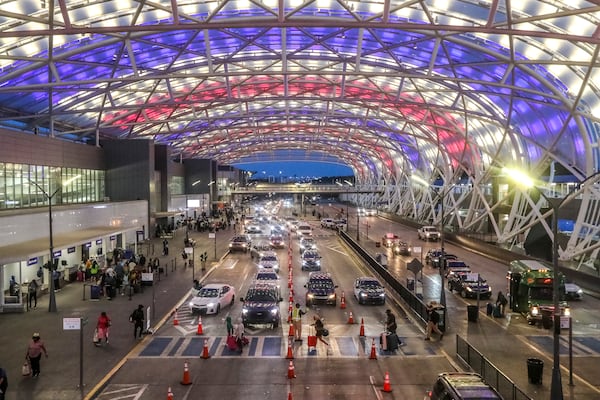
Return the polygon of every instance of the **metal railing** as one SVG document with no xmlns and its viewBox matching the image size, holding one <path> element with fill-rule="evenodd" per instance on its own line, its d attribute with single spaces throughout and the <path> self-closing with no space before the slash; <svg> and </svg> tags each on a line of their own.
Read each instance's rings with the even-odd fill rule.
<svg viewBox="0 0 600 400">
<path fill-rule="evenodd" d="M 459 335 L 456 335 L 456 346 L 457 356 L 475 372 L 482 376 L 485 382 L 497 390 L 505 400 L 533 400 L 514 384 L 514 382 L 510 379 L 495 366 L 480 352 Z"/>
</svg>

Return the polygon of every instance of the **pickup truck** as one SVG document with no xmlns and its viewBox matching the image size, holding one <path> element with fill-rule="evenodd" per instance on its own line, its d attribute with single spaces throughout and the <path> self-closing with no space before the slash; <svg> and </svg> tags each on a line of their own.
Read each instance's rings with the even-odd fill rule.
<svg viewBox="0 0 600 400">
<path fill-rule="evenodd" d="M 436 241 L 440 240 L 441 235 L 440 233 L 435 226 L 424 226 L 418 229 L 418 235 L 419 239 L 427 241 L 431 240 Z"/>
</svg>

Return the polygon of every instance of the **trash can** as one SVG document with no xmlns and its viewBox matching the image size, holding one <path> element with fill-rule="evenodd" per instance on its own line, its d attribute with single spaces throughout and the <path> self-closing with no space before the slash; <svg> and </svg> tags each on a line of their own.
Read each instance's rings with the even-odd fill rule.
<svg viewBox="0 0 600 400">
<path fill-rule="evenodd" d="M 542 384 L 543 368 L 543 361 L 539 359 L 535 358 L 528 358 L 527 363 L 528 379 L 531 384 L 535 384 L 540 385 Z"/>
<path fill-rule="evenodd" d="M 468 320 L 470 322 L 477 322 L 478 318 L 478 307 L 475 305 L 469 305 L 467 306 Z"/>
<path fill-rule="evenodd" d="M 98 285 L 91 285 L 90 288 L 90 299 L 93 300 L 99 300 L 100 298 L 101 291 L 101 287 Z"/>
<path fill-rule="evenodd" d="M 412 278 L 407 278 L 406 281 L 406 286 L 409 291 L 414 291 L 415 287 L 415 280 Z"/>
</svg>

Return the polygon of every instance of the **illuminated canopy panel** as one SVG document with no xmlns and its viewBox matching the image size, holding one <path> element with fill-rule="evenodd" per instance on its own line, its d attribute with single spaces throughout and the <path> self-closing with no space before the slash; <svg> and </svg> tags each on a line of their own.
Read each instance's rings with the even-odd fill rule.
<svg viewBox="0 0 600 400">
<path fill-rule="evenodd" d="M 313 1 L 291 0 L 3 0 L 0 7 L 0 124 L 71 140 L 95 143 L 102 138 L 149 138 L 172 147 L 175 155 L 185 158 L 212 158 L 228 164 L 257 160 L 315 160 L 348 164 L 362 183 L 387 182 L 404 185 L 414 173 L 432 182 L 440 176 L 445 182 L 466 175 L 476 184 L 486 181 L 496 166 L 517 165 L 539 174 L 556 162 L 581 180 L 599 170 L 600 74 L 599 70 L 600 8 L 593 0 L 429 0 Z"/>
</svg>

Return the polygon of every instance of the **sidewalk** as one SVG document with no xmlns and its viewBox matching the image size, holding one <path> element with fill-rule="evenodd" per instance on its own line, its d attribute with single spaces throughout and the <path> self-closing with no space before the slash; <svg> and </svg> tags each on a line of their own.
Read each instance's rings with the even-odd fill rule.
<svg viewBox="0 0 600 400">
<path fill-rule="evenodd" d="M 186 295 L 192 284 L 192 269 L 183 267 L 182 255 L 186 230 L 182 228 L 175 232 L 174 238 L 169 241 L 169 256 L 162 256 L 162 239 L 153 239 L 137 249 L 147 257 L 159 257 L 161 267 L 166 267 L 165 273 L 157 276 L 153 286 L 145 286 L 143 292 L 134 294 L 130 299 L 128 295 L 118 295 L 112 301 L 102 297 L 98 302 L 90 300 L 89 286 L 77 281 L 64 285 L 56 294 L 57 313 L 48 312 L 49 295 L 38 298 L 38 307 L 27 312 L 15 314 L 0 314 L 0 365 L 7 371 L 9 384 L 5 400 L 67 400 L 83 398 L 82 393 L 88 394 L 139 342 L 133 338 L 133 326 L 128 319 L 133 309 L 142 304 L 146 308 L 153 305 L 150 314 L 150 326 L 156 324 L 162 317 L 171 313 L 179 300 Z M 195 278 L 200 280 L 202 276 L 199 259 L 200 254 L 206 251 L 208 255 L 207 272 L 218 260 L 214 260 L 215 248 L 219 258 L 226 253 L 228 240 L 234 233 L 233 229 L 216 232 L 216 241 L 208 238 L 208 233 L 189 232 L 189 237 L 196 240 L 195 254 L 196 258 Z M 48 359 L 42 358 L 40 378 L 21 377 L 21 366 L 25 360 L 26 348 L 34 332 L 39 332 L 49 354 Z M 97 319 L 102 311 L 106 311 L 112 322 L 109 345 L 98 347 L 93 346 L 92 339 Z M 82 331 L 63 329 L 63 318 L 84 318 Z M 81 373 L 83 377 L 83 391 L 79 386 Z M 86 292 L 83 300 L 84 286 Z"/>
</svg>

